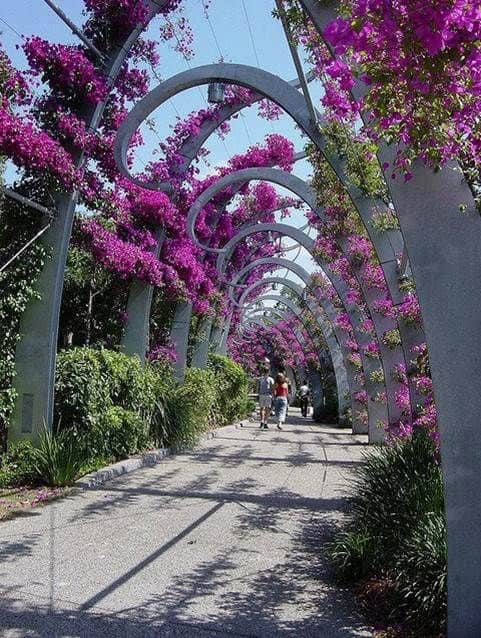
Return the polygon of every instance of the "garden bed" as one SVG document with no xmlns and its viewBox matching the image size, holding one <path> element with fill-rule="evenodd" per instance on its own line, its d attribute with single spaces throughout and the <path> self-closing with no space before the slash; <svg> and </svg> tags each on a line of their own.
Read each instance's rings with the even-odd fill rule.
<svg viewBox="0 0 481 638">
<path fill-rule="evenodd" d="M 16 515 L 24 513 L 31 509 L 47 503 L 64 496 L 70 491 L 69 488 L 54 488 L 42 486 L 23 486 L 0 489 L 0 522 L 8 519 Z"/>
</svg>

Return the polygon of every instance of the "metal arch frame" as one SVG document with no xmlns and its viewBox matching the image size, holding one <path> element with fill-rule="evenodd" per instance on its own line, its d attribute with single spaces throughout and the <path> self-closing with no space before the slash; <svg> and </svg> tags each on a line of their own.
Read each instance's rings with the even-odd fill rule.
<svg viewBox="0 0 481 638">
<path fill-rule="evenodd" d="M 370 442 L 384 441 L 384 432 L 378 425 L 380 421 L 387 421 L 387 406 L 374 400 L 380 389 L 371 379 L 371 373 L 380 368 L 375 361 L 364 354 L 362 346 L 367 344 L 372 340 L 368 335 L 364 334 L 360 328 L 361 320 L 356 307 L 351 308 L 347 300 L 347 286 L 341 279 L 330 270 L 329 265 L 318 258 L 313 256 L 315 260 L 323 269 L 325 273 L 330 280 L 350 318 L 354 329 L 357 333 L 357 340 L 360 346 L 360 354 L 365 375 L 366 389 L 370 398 L 369 423 L 369 436 Z M 257 224 L 249 229 L 245 229 L 226 244 L 226 253 L 218 255 L 217 264 L 218 271 L 222 275 L 225 269 L 226 264 L 238 242 L 250 235 L 268 231 L 275 231 L 290 237 L 296 241 L 312 254 L 313 240 L 297 229 L 285 224 Z M 385 389 L 385 384 L 381 383 L 381 389 Z"/>
<path fill-rule="evenodd" d="M 149 326 L 154 287 L 147 283 L 136 279 L 131 282 L 126 312 L 128 318 L 126 322 L 124 331 L 121 341 L 121 348 L 128 354 L 139 357 L 144 361 L 147 352 L 149 340 Z M 207 361 L 213 320 L 208 316 L 203 323 L 200 330 L 202 337 L 194 350 L 192 361 L 196 367 L 205 367 Z M 173 324 L 175 330 L 174 339 L 179 339 L 179 350 L 187 351 L 187 344 L 182 335 L 182 316 L 186 317 L 187 307 L 182 306 L 176 310 Z M 158 229 L 156 233 L 157 244 L 152 251 L 155 256 L 159 256 L 165 237 L 164 229 Z M 176 367 L 176 374 L 178 378 L 182 378 L 185 372 L 183 364 Z M 214 341 L 217 341 L 216 347 L 221 345 L 222 336 L 214 332 Z M 295 162 L 305 157 L 305 152 L 297 152 L 294 159 Z M 257 220 L 259 214 L 241 226 L 242 227 Z M 282 252 L 287 252 L 299 248 L 294 245 L 287 248 Z M 239 182 L 238 187 L 232 196 L 233 198 L 244 184 Z M 183 361 L 187 356 L 178 357 Z M 281 210 L 281 207 L 271 211 Z M 184 330 L 187 325 L 184 321 Z"/>
<path fill-rule="evenodd" d="M 18 396 L 8 432 L 9 439 L 14 440 L 24 438 L 37 439 L 44 423 L 50 429 L 53 421 L 55 371 L 59 320 L 67 255 L 78 197 L 78 189 L 68 193 L 56 193 L 57 216 L 41 240 L 51 249 L 52 256 L 46 263 L 36 283 L 36 287 L 42 296 L 28 305 L 22 317 L 19 331 L 22 337 L 17 345 L 15 359 L 16 373 L 13 384 Z M 112 53 L 105 66 L 106 84 L 111 90 L 123 63 L 145 26 L 142 24 L 135 27 L 122 43 Z M 97 128 L 110 95 L 110 94 L 92 109 L 87 129 L 94 132 Z M 149 22 L 163 6 L 163 0 L 147 0 L 147 5 L 150 9 Z M 85 160 L 83 152 L 78 152 L 74 158 L 77 167 L 81 167 Z"/>
<path fill-rule="evenodd" d="M 311 291 L 317 302 L 321 310 L 335 335 L 340 346 L 344 361 L 351 393 L 352 414 L 353 428 L 353 433 L 363 434 L 367 433 L 367 427 L 356 418 L 357 412 L 361 407 L 355 398 L 357 392 L 364 389 L 364 385 L 360 384 L 350 365 L 348 360 L 349 352 L 345 345 L 346 335 L 336 326 L 335 319 L 337 312 L 330 300 L 326 298 L 320 299 L 316 292 L 317 286 L 312 283 L 309 273 L 300 265 L 283 258 L 273 257 L 262 258 L 250 263 L 238 272 L 232 281 L 234 284 L 245 276 L 252 270 L 262 265 L 271 265 L 280 268 L 284 268 L 297 275 L 303 282 L 306 288 Z M 234 299 L 234 288 L 229 288 L 229 294 L 231 301 L 235 306 L 238 302 Z M 369 412 L 369 401 L 366 408 Z"/>
<path fill-rule="evenodd" d="M 277 184 L 289 190 L 305 203 L 323 223 L 329 221 L 323 209 L 317 206 L 316 197 L 310 186 L 300 178 L 274 168 L 252 168 L 237 171 L 221 178 L 200 194 L 196 201 L 192 204 L 187 217 L 187 227 L 190 237 L 200 248 L 218 255 L 217 268 L 221 271 L 219 264 L 225 255 L 229 255 L 229 243 L 223 248 L 212 249 L 198 241 L 195 232 L 195 226 L 197 218 L 203 208 L 216 194 L 232 184 L 258 179 Z M 381 296 L 379 290 L 368 288 L 364 283 L 361 273 L 361 266 L 350 256 L 347 239 L 342 237 L 337 240 L 337 245 L 350 264 L 354 275 L 364 296 L 369 315 L 373 322 L 381 354 L 381 363 L 383 367 L 385 381 L 388 413 L 387 423 L 396 423 L 401 419 L 402 413 L 395 396 L 402 386 L 391 374 L 392 369 L 399 363 L 403 363 L 406 368 L 408 360 L 405 352 L 402 348 L 396 349 L 391 349 L 386 346 L 382 339 L 384 333 L 396 329 L 401 333 L 401 326 L 399 321 L 390 317 L 384 317 L 374 311 L 374 304 Z M 243 229 L 250 226 L 246 226 L 238 230 L 237 236 L 241 236 Z M 382 440 L 381 431 L 378 427 L 379 440 Z"/>
<path fill-rule="evenodd" d="M 328 347 L 336 378 L 339 407 L 339 417 L 352 401 L 351 389 L 340 345 L 337 340 L 334 334 L 319 317 L 314 304 L 309 300 L 305 303 L 312 314 L 325 340 Z M 244 304 L 247 296 L 262 285 L 281 282 L 292 290 L 299 298 L 301 302 L 303 299 L 303 288 L 290 280 L 283 280 L 279 277 L 272 277 L 270 278 L 262 279 L 252 284 L 245 290 L 241 297 L 240 303 Z M 284 298 L 280 295 L 264 294 L 258 299 L 276 301 L 283 304 L 294 312 L 298 316 L 302 313 L 302 309 L 289 299 Z M 315 341 L 310 328 L 303 320 L 301 320 L 312 340 L 315 346 Z M 246 304 L 247 309 L 250 304 Z"/>
<path fill-rule="evenodd" d="M 380 262 L 384 278 L 395 303 L 400 303 L 400 294 L 397 278 L 397 260 L 393 246 L 384 235 L 376 234 L 369 223 L 378 208 L 386 209 L 386 205 L 381 200 L 365 197 L 362 192 L 351 184 L 344 170 L 345 162 L 335 155 L 329 155 L 326 151 L 326 140 L 318 127 L 313 125 L 303 97 L 299 92 L 279 77 L 262 70 L 247 66 L 222 63 L 195 68 L 172 77 L 155 88 L 135 106 L 120 127 L 115 146 L 115 154 L 119 169 L 125 175 L 129 176 L 129 171 L 126 161 L 128 145 L 138 126 L 158 106 L 174 95 L 186 89 L 213 81 L 228 82 L 251 88 L 280 105 L 295 121 L 323 153 L 355 206 L 372 240 Z M 364 292 L 368 307 L 375 327 L 382 356 L 381 361 L 387 386 L 388 417 L 383 419 L 386 423 L 397 422 L 402 415 L 401 409 L 397 404 L 395 397 L 399 382 L 391 376 L 391 368 L 401 361 L 396 355 L 396 351 L 386 347 L 382 340 L 384 332 L 395 329 L 404 330 L 394 319 L 371 312 L 370 303 L 379 296 L 379 292 L 372 289 Z M 404 349 L 409 350 L 406 340 L 401 339 L 401 346 L 403 363 L 407 364 L 408 356 Z M 143 185 L 148 188 L 157 188 L 158 184 L 153 182 Z M 378 430 L 379 439 L 383 438 Z"/>
<path fill-rule="evenodd" d="M 237 237 L 241 237 L 243 231 L 256 226 L 245 226 L 240 228 L 236 236 L 221 249 L 214 249 L 199 242 L 195 233 L 196 220 L 202 209 L 216 194 L 232 184 L 258 179 L 277 184 L 289 190 L 303 201 L 317 216 L 323 222 L 329 221 L 323 209 L 317 206 L 316 197 L 310 186 L 299 177 L 274 168 L 256 168 L 252 169 L 243 169 L 225 176 L 221 178 L 204 191 L 200 195 L 190 208 L 187 219 L 187 225 L 189 234 L 192 239 L 200 248 L 218 255 L 217 267 L 221 273 L 220 263 L 225 255 L 230 255 L 229 250 L 230 244 Z M 385 381 L 388 413 L 386 423 L 394 423 L 400 420 L 402 412 L 396 400 L 396 395 L 401 387 L 399 381 L 391 376 L 391 371 L 397 364 L 402 363 L 407 367 L 406 354 L 402 348 L 391 349 L 386 346 L 382 339 L 384 333 L 396 329 L 401 333 L 400 322 L 390 317 L 385 317 L 375 312 L 373 304 L 381 297 L 379 290 L 368 288 L 364 283 L 361 273 L 361 267 L 349 254 L 347 239 L 342 237 L 337 240 L 337 244 L 350 264 L 354 275 L 363 294 L 366 305 L 374 326 L 381 354 L 381 363 L 383 368 Z M 384 438 L 382 431 L 376 427 L 376 432 L 380 441 Z"/>
<path fill-rule="evenodd" d="M 351 183 L 345 169 L 345 161 L 333 153 L 327 153 L 326 141 L 319 127 L 314 124 L 302 94 L 289 83 L 266 71 L 245 65 L 221 63 L 194 68 L 171 77 L 155 88 L 137 104 L 124 121 L 117 137 L 114 152 L 119 169 L 125 176 L 135 180 L 129 172 L 126 159 L 129 142 L 139 125 L 159 106 L 171 97 L 187 89 L 214 81 L 235 84 L 246 87 L 276 103 L 288 113 L 324 155 L 358 212 L 370 237 L 379 260 L 388 289 L 395 305 L 401 304 L 402 300 L 398 279 L 398 263 L 396 252 L 403 250 L 402 236 L 397 230 L 378 234 L 372 223 L 374 214 L 380 210 L 386 210 L 386 204 L 378 198 L 368 198 L 356 187 Z M 409 361 L 411 347 L 423 340 L 422 331 L 411 329 L 402 322 L 398 325 L 401 335 L 401 346 L 405 362 Z M 400 410 L 394 399 L 393 392 L 388 392 L 389 420 L 397 421 L 400 415 Z M 373 319 L 377 330 L 380 326 L 383 332 L 394 328 L 381 326 L 390 324 L 392 319 L 375 315 Z M 409 383 L 411 402 L 414 407 L 418 396 L 414 383 Z M 142 183 L 145 188 L 160 188 L 160 184 L 156 182 Z M 393 352 L 386 350 L 385 354 L 389 363 L 393 358 Z M 322 124 L 324 119 L 319 115 L 318 120 Z M 218 118 L 217 127 L 222 122 Z M 390 378 L 390 372 L 384 376 Z"/>
</svg>

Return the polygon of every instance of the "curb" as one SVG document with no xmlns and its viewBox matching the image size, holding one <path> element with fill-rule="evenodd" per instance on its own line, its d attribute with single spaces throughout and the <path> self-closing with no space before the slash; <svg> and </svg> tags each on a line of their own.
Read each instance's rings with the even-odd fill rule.
<svg viewBox="0 0 481 638">
<path fill-rule="evenodd" d="M 73 488 L 87 489 L 94 488 L 123 475 L 129 474 L 145 467 L 151 467 L 159 463 L 168 457 L 172 456 L 177 453 L 170 448 L 162 448 L 147 451 L 138 456 L 132 457 L 115 463 L 85 475 L 75 482 Z M 208 432 L 202 435 L 196 445 L 203 442 L 216 438 L 217 434 L 234 429 L 242 427 L 244 422 L 240 421 Z"/>
</svg>

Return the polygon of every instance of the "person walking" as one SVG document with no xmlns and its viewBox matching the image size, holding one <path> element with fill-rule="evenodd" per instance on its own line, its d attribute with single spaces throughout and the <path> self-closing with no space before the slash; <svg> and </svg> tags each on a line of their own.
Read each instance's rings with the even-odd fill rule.
<svg viewBox="0 0 481 638">
<path fill-rule="evenodd" d="M 260 415 L 260 429 L 268 429 L 268 419 L 270 414 L 273 395 L 274 379 L 269 375 L 269 371 L 266 366 L 262 371 L 263 373 L 259 380 L 258 386 Z"/>
<path fill-rule="evenodd" d="M 274 389 L 274 404 L 277 423 L 277 428 L 282 431 L 282 426 L 285 422 L 288 404 L 287 396 L 288 398 L 289 387 L 285 375 L 281 373 L 277 373 Z"/>
<path fill-rule="evenodd" d="M 300 386 L 299 393 L 301 412 L 302 417 L 306 418 L 307 416 L 308 409 L 310 397 L 310 390 L 306 380 L 304 380 L 302 385 Z"/>
</svg>

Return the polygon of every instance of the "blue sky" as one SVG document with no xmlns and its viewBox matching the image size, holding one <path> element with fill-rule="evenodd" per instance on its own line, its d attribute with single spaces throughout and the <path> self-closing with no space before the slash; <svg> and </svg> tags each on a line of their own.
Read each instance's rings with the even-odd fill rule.
<svg viewBox="0 0 481 638">
<path fill-rule="evenodd" d="M 271 16 L 275 5 L 274 0 L 213 0 L 206 19 L 201 0 L 184 0 L 184 12 L 193 26 L 195 57 L 188 62 L 166 44 L 161 45 L 161 62 L 157 70 L 163 79 L 185 70 L 189 65 L 194 66 L 217 62 L 221 55 L 225 61 L 259 66 L 289 81 L 297 76 L 280 22 Z M 25 68 L 25 59 L 21 50 L 17 48 L 21 41 L 20 35 L 36 34 L 52 41 L 65 42 L 78 42 L 69 30 L 42 0 L 1 0 L 0 5 L 0 27 L 2 44 L 18 68 Z M 232 130 L 223 143 L 215 134 L 205 145 L 211 151 L 207 161 L 213 166 L 224 163 L 231 155 L 244 152 L 251 143 L 261 142 L 267 134 L 274 132 L 282 134 L 294 141 L 296 150 L 301 150 L 305 142 L 287 115 L 274 122 L 267 122 L 257 116 L 257 108 L 245 109 L 243 116 L 232 122 Z M 177 96 L 154 113 L 155 129 L 161 139 L 168 135 L 177 115 L 185 116 L 193 110 L 206 107 L 206 91 L 202 89 L 192 89 Z M 139 169 L 152 158 L 158 141 L 157 136 L 144 130 L 145 146 L 139 151 L 137 162 Z M 82 24 L 82 0 L 55 0 L 76 24 Z M 305 179 L 310 172 L 308 163 L 304 161 L 297 164 L 294 172 Z M 160 23 L 154 22 L 149 31 L 149 36 L 155 39 Z M 313 100 L 318 103 L 320 96 L 320 88 L 312 87 Z M 302 253 L 298 259 L 306 267 L 310 262 Z M 304 221 L 299 218 L 294 224 L 302 226 Z M 203 172 L 209 172 L 209 166 L 201 167 Z"/>
</svg>

